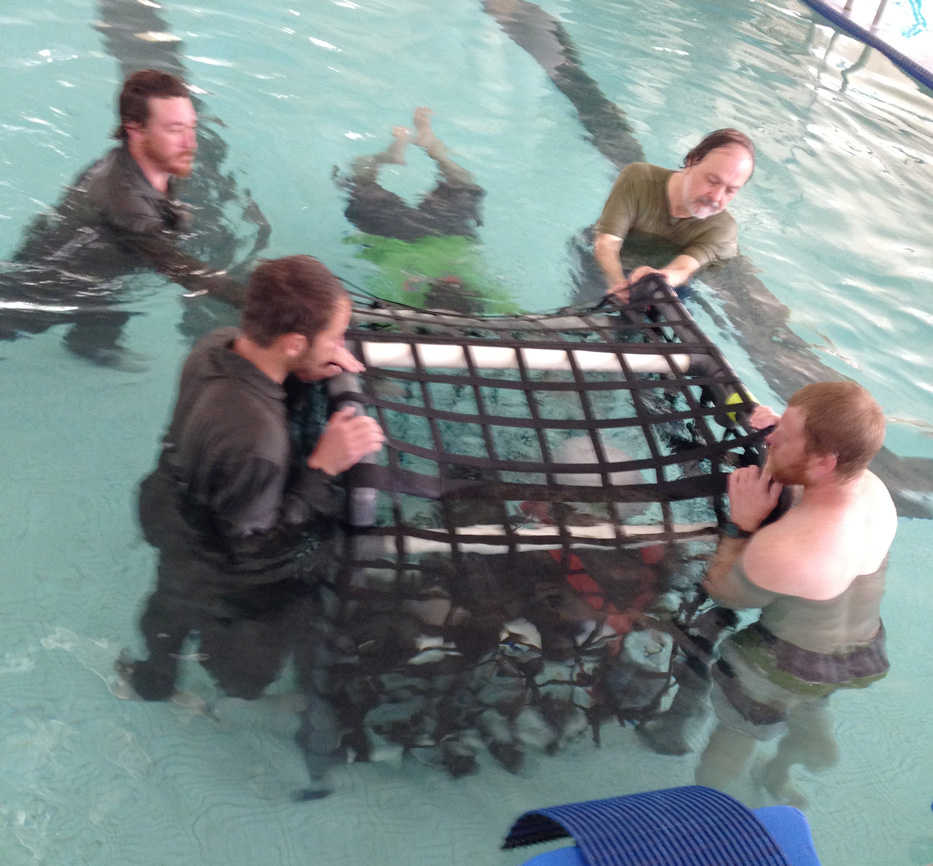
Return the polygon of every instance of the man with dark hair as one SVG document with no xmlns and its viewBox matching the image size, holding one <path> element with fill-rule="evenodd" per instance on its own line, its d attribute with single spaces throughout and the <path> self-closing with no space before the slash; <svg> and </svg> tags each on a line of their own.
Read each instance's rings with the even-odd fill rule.
<svg viewBox="0 0 933 866">
<path fill-rule="evenodd" d="M 766 769 L 765 783 L 774 795 L 786 800 L 797 796 L 789 787 L 789 768 L 797 762 L 816 770 L 835 761 L 835 746 L 826 711 L 826 698 L 840 688 L 863 687 L 883 677 L 888 669 L 880 610 L 887 556 L 898 524 L 895 508 L 885 486 L 867 467 L 884 442 L 883 411 L 864 388 L 850 381 L 809 384 L 795 393 L 782 417 L 761 406 L 750 419 L 755 427 L 776 426 L 766 439 L 769 447 L 765 468 L 749 467 L 732 472 L 728 486 L 731 518 L 703 586 L 719 604 L 732 608 L 762 608 L 759 620 L 723 643 L 713 676 L 718 688 L 713 700 L 720 720 L 697 769 L 697 782 L 719 788 L 740 774 L 757 742 L 785 733 L 776 755 Z M 798 486 L 796 502 L 783 516 L 766 526 L 761 526 L 777 502 L 783 484 Z"/>
<path fill-rule="evenodd" d="M 713 261 L 731 258 L 738 253 L 736 223 L 724 208 L 752 175 L 755 157 L 754 146 L 748 137 L 739 131 L 726 128 L 711 133 L 686 155 L 681 169 L 676 172 L 643 162 L 629 164 L 619 174 L 596 226 L 594 255 L 604 275 L 608 291 L 627 301 L 629 287 L 649 272 L 661 273 L 672 287 L 682 285 L 700 268 Z M 672 260 L 660 269 L 645 265 L 634 268 L 628 278 L 624 276 L 621 260 L 623 242 L 631 232 L 669 242 L 678 252 Z"/>
<path fill-rule="evenodd" d="M 197 116 L 185 82 L 167 73 L 149 69 L 132 73 L 123 84 L 119 99 L 120 124 L 114 134 L 121 144 L 89 167 L 72 185 L 51 216 L 40 217 L 27 229 L 25 241 L 12 257 L 18 268 L 0 281 L 0 301 L 5 301 L 0 319 L 0 338 L 14 339 L 24 333 L 38 333 L 58 323 L 72 323 L 65 337 L 66 346 L 77 354 L 103 364 L 125 366 L 130 353 L 118 346 L 122 328 L 131 314 L 115 308 L 114 279 L 145 267 L 153 267 L 195 294 L 210 294 L 237 306 L 242 305 L 244 281 L 226 270 L 213 268 L 179 249 L 179 241 L 191 231 L 191 212 L 176 196 L 175 179 L 190 177 L 197 148 Z M 260 227 L 252 254 L 267 243 L 268 226 L 253 205 L 255 220 Z"/>
<path fill-rule="evenodd" d="M 337 278 L 320 262 L 308 256 L 294 256 L 262 263 L 252 274 L 240 328 L 221 328 L 200 340 L 183 367 L 175 409 L 156 470 L 141 483 L 140 517 L 147 540 L 160 550 L 158 582 L 140 622 L 150 656 L 145 662 L 123 663 L 123 670 L 138 694 L 147 699 L 165 699 L 174 689 L 178 653 L 188 633 L 198 630 L 204 665 L 230 695 L 255 698 L 276 675 L 288 649 L 289 622 L 303 610 L 302 604 L 330 557 L 316 550 L 341 503 L 332 479 L 382 446 L 384 435 L 375 420 L 346 409 L 332 414 L 316 441 L 306 447 L 289 423 L 299 409 L 286 401 L 288 382 L 319 382 L 343 371 L 358 372 L 364 369 L 343 344 L 351 312 L 350 300 Z"/>
<path fill-rule="evenodd" d="M 197 146 L 196 136 L 197 116 L 185 84 L 174 76 L 154 70 L 142 70 L 129 77 L 124 84 L 119 99 L 120 123 L 113 136 L 122 143 L 92 167 L 86 176 L 88 197 L 103 219 L 113 227 L 131 232 L 146 233 L 181 228 L 189 222 L 189 215 L 173 195 L 174 177 L 186 178 L 191 174 Z"/>
</svg>

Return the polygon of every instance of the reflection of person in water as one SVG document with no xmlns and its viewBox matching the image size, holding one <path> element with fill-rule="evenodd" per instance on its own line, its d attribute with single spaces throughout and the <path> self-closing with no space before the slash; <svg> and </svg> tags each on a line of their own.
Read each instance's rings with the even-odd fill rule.
<svg viewBox="0 0 933 866">
<path fill-rule="evenodd" d="M 243 298 L 240 281 L 223 271 L 218 271 L 182 252 L 177 244 L 192 222 L 189 209 L 175 197 L 177 180 L 191 175 L 195 157 L 197 116 L 186 86 L 179 78 L 153 69 L 133 73 L 124 83 L 119 99 L 120 122 L 115 135 L 121 144 L 92 165 L 75 181 L 51 217 L 40 217 L 28 228 L 25 242 L 14 255 L 16 270 L 3 276 L 0 336 L 9 339 L 24 333 L 38 333 L 57 323 L 72 322 L 64 341 L 73 352 L 102 364 L 124 364 L 128 354 L 117 345 L 129 314 L 113 308 L 113 280 L 142 267 L 152 267 L 196 293 L 209 293 L 235 304 Z"/>
<path fill-rule="evenodd" d="M 362 246 L 361 256 L 379 266 L 384 278 L 372 281 L 373 293 L 388 299 L 421 306 L 456 310 L 462 313 L 515 311 L 484 273 L 477 248 L 477 227 L 482 225 L 480 205 L 485 193 L 468 170 L 454 161 L 430 124 L 431 109 L 419 106 L 413 116 L 414 137 L 409 129 L 399 126 L 392 128 L 393 141 L 383 152 L 355 159 L 351 175 L 338 181 L 349 192 L 345 217 L 365 235 L 348 239 Z M 415 208 L 377 182 L 382 166 L 405 163 L 405 152 L 410 142 L 422 148 L 436 164 L 441 177 Z"/>
<path fill-rule="evenodd" d="M 896 531 L 896 512 L 886 487 L 867 467 L 884 439 L 884 419 L 880 407 L 862 387 L 848 381 L 808 385 L 793 395 L 781 419 L 762 406 L 751 419 L 757 427 L 778 423 L 767 439 L 769 450 L 766 466 L 736 470 L 728 479 L 732 522 L 716 553 L 704 585 L 712 597 L 729 608 L 762 608 L 758 621 L 723 642 L 713 676 L 717 689 L 713 700 L 720 720 L 698 765 L 697 782 L 719 788 L 740 775 L 757 742 L 785 733 L 768 767 L 765 782 L 774 795 L 786 800 L 796 796 L 788 786 L 790 766 L 798 762 L 814 769 L 833 763 L 836 749 L 827 712 L 827 697 L 838 689 L 863 687 L 884 676 L 888 668 L 880 609 L 887 555 Z M 796 503 L 778 520 L 760 529 L 785 484 L 801 486 Z"/>
<path fill-rule="evenodd" d="M 746 135 L 734 129 L 720 129 L 708 135 L 685 156 L 682 169 L 673 171 L 645 163 L 634 163 L 625 167 L 617 178 L 597 224 L 594 251 L 596 259 L 605 276 L 609 292 L 627 300 L 629 286 L 648 273 L 660 273 L 672 287 L 682 285 L 700 268 L 712 261 L 733 258 L 738 252 L 736 223 L 724 208 L 751 176 L 754 166 L 754 147 Z M 671 242 L 677 249 L 677 255 L 660 270 L 644 265 L 635 268 L 627 279 L 622 272 L 621 254 L 624 240 L 631 231 Z"/>
<path fill-rule="evenodd" d="M 151 700 L 168 698 L 174 690 L 180 646 L 191 631 L 198 631 L 205 666 L 229 694 L 253 699 L 274 679 L 290 646 L 290 625 L 307 612 L 306 601 L 329 556 L 315 549 L 340 504 L 333 478 L 382 446 L 383 434 L 375 420 L 343 410 L 333 414 L 309 449 L 296 441 L 301 432 L 289 428 L 297 409 L 286 405 L 286 382 L 319 382 L 344 370 L 358 372 L 363 368 L 343 345 L 350 314 L 350 301 L 338 280 L 317 260 L 301 255 L 261 263 L 251 278 L 240 329 L 224 328 L 207 335 L 194 349 L 182 371 L 177 403 L 156 470 L 141 484 L 140 517 L 148 541 L 160 549 L 158 582 L 140 621 L 150 657 L 145 661 L 122 665 L 138 695 Z"/>
</svg>

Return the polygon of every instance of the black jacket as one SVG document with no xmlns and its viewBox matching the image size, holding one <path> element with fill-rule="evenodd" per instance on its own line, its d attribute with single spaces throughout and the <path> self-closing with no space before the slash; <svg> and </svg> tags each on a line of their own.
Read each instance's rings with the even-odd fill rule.
<svg viewBox="0 0 933 866">
<path fill-rule="evenodd" d="M 208 335 L 197 344 L 183 367 L 177 401 L 156 471 L 141 484 L 140 518 L 148 540 L 160 548 L 213 565 L 236 583 L 253 584 L 277 581 L 314 566 L 308 552 L 333 534 L 335 519 L 343 504 L 341 492 L 326 473 L 306 467 L 306 455 L 292 434 L 285 389 L 231 349 L 237 330 L 225 327 Z"/>
</svg>

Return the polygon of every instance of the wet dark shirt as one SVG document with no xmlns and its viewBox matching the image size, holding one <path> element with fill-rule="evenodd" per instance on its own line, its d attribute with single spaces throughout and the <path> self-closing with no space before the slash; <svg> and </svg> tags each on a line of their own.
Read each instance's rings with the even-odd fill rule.
<svg viewBox="0 0 933 866">
<path fill-rule="evenodd" d="M 117 229 L 138 233 L 151 233 L 163 230 L 178 230 L 190 226 L 190 215 L 183 203 L 173 198 L 173 180 L 169 181 L 168 195 L 163 195 L 150 184 L 125 145 L 113 149 L 90 168 L 84 178 L 89 204 L 105 222 Z"/>
<path fill-rule="evenodd" d="M 285 389 L 231 349 L 238 330 L 224 327 L 200 340 L 183 367 L 177 401 L 157 470 L 142 485 L 141 516 L 149 541 L 163 548 L 188 543 L 189 552 L 230 572 L 240 572 L 248 582 L 266 583 L 283 578 L 278 568 L 291 563 L 311 524 L 328 526 L 343 502 L 338 489 L 327 474 L 307 467 L 304 453 L 291 437 Z M 184 540 L 173 537 L 178 515 L 182 518 Z"/>
<path fill-rule="evenodd" d="M 369 234 L 412 241 L 425 237 L 461 236 L 477 238 L 476 227 L 482 225 L 480 205 L 485 193 L 477 184 L 440 181 L 421 201 L 417 207 L 410 206 L 399 196 L 374 182 L 352 180 L 346 184 L 350 193 L 345 215 L 358 229 Z"/>
<path fill-rule="evenodd" d="M 125 145 L 116 147 L 85 170 L 67 190 L 53 212 L 36 218 L 26 230 L 24 242 L 11 258 L 18 264 L 18 294 L 35 302 L 65 301 L 80 298 L 84 305 L 93 297 L 106 298 L 113 293 L 112 280 L 145 267 L 153 267 L 193 293 L 208 293 L 239 307 L 245 294 L 242 281 L 187 254 L 179 248 L 179 240 L 191 227 L 191 213 L 185 204 L 174 197 L 174 184 L 170 181 L 167 196 L 160 193 L 150 184 Z M 13 294 L 11 289 L 0 294 Z"/>
</svg>

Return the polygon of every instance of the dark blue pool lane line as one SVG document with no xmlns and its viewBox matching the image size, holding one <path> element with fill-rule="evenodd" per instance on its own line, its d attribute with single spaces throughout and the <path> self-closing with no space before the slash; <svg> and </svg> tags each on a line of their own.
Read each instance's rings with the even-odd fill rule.
<svg viewBox="0 0 933 866">
<path fill-rule="evenodd" d="M 880 51 L 906 73 L 927 87 L 933 90 L 933 70 L 927 69 L 924 65 L 898 50 L 889 42 L 854 21 L 846 14 L 830 3 L 823 0 L 801 0 L 806 4 L 822 15 L 840 29 Z"/>
</svg>

